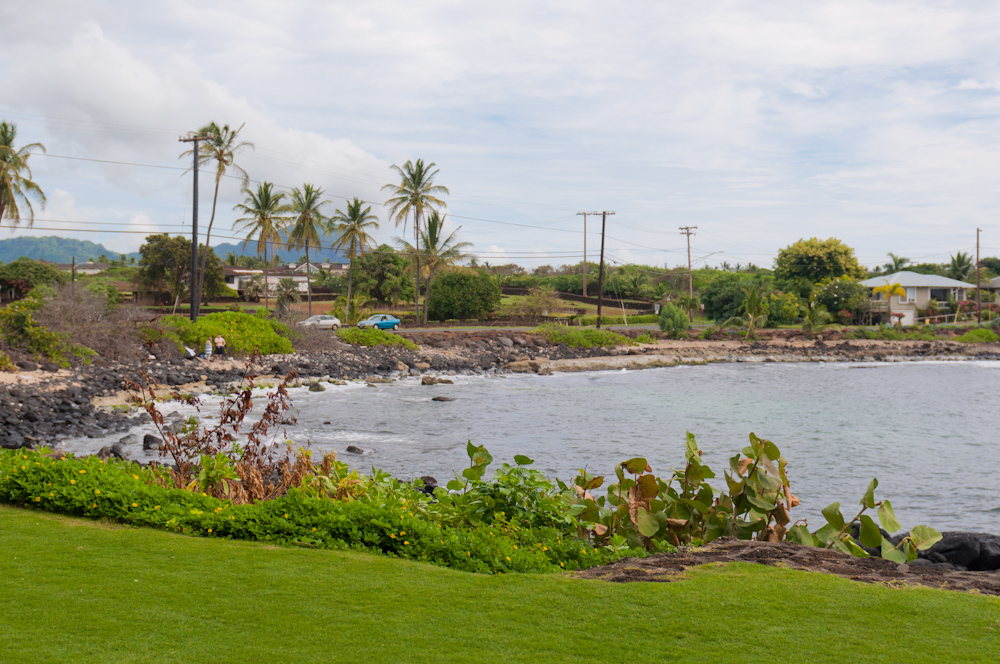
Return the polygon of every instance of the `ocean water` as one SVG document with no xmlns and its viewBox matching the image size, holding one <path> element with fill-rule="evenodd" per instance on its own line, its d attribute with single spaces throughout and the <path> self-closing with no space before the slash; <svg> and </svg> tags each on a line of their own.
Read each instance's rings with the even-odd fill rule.
<svg viewBox="0 0 1000 664">
<path fill-rule="evenodd" d="M 498 464 L 522 453 L 534 459 L 537 469 L 568 482 L 580 468 L 612 477 L 615 463 L 643 455 L 658 475 L 683 465 L 685 432 L 695 433 L 706 462 L 717 472 L 716 487 L 724 486 L 722 475 L 730 457 L 747 444 L 749 432 L 775 442 L 787 460 L 791 489 L 803 502 L 791 515 L 816 522 L 820 509 L 836 500 L 852 516 L 871 477 L 880 479 L 876 497 L 890 499 L 904 527 L 925 523 L 941 530 L 967 530 L 1000 533 L 1000 362 L 953 362 L 717 364 L 631 371 L 536 375 L 456 376 L 454 385 L 422 386 L 416 378 L 373 387 L 354 384 L 312 394 L 303 388 L 292 391 L 298 423 L 285 429 L 289 439 L 318 453 L 337 450 L 340 458 L 364 470 L 375 466 L 403 478 L 432 475 L 442 484 L 467 465 L 466 442 L 485 445 Z M 62 444 L 71 451 L 90 452 L 108 441 L 68 440 Z M 206 400 L 200 414 L 210 417 L 218 401 Z M 344 453 L 348 444 L 365 449 L 363 457 Z M 432 396 L 453 397 L 455 402 L 432 402 Z"/>
</svg>

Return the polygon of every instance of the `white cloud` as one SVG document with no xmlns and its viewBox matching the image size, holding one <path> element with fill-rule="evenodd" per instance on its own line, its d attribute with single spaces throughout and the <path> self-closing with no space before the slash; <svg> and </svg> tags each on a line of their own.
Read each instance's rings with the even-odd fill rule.
<svg viewBox="0 0 1000 664">
<path fill-rule="evenodd" d="M 616 249 L 640 262 L 676 262 L 676 226 L 699 224 L 698 255 L 724 249 L 729 262 L 769 264 L 769 254 L 805 235 L 837 235 L 873 259 L 891 251 L 925 252 L 962 244 L 969 228 L 1000 234 L 993 212 L 1000 203 L 991 175 L 1000 165 L 1000 66 L 995 64 L 995 45 L 1000 34 L 1000 6 L 912 1 L 633 3 L 626 8 L 599 3 L 526 2 L 467 5 L 449 1 L 362 3 L 246 2 L 171 0 L 158 4 L 70 0 L 0 6 L 0 78 L 6 83 L 0 114 L 22 123 L 23 136 L 39 136 L 53 154 L 152 164 L 179 165 L 177 135 L 212 119 L 239 124 L 259 149 L 240 158 L 253 177 L 291 186 L 313 181 L 335 195 L 381 201 L 380 185 L 392 178 L 388 165 L 419 157 L 438 163 L 452 214 L 536 226 L 514 227 L 458 218 L 464 239 L 520 257 L 526 250 L 575 251 L 582 240 L 565 220 L 579 210 L 613 208 L 649 233 L 609 220 L 609 234 L 630 242 Z M 34 172 L 48 190 L 63 189 L 97 220 L 125 222 L 141 214 L 164 229 L 187 220 L 190 179 L 179 172 L 38 157 Z M 229 180 L 222 185 L 216 234 L 227 232 L 239 186 Z M 397 235 L 391 224 L 383 224 L 381 240 Z M 203 181 L 203 216 L 211 185 Z"/>
</svg>

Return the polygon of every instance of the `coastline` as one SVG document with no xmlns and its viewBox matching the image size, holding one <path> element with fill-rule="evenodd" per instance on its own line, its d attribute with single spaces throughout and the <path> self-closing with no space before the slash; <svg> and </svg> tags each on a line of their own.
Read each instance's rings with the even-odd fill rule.
<svg viewBox="0 0 1000 664">
<path fill-rule="evenodd" d="M 777 338 L 757 341 L 663 340 L 628 347 L 579 349 L 550 343 L 540 336 L 500 330 L 459 332 L 416 332 L 403 335 L 421 345 L 417 352 L 398 347 L 357 347 L 332 340 L 329 350 L 267 356 L 252 370 L 258 383 L 276 383 L 293 370 L 302 384 L 346 380 L 385 382 L 407 376 L 504 373 L 532 373 L 543 375 L 559 372 L 613 371 L 728 362 L 771 363 L 828 362 L 894 362 L 944 360 L 1000 360 L 1000 343 L 966 344 L 954 341 L 832 341 Z M 158 383 L 163 394 L 175 391 L 190 394 L 226 393 L 241 383 L 247 366 L 241 357 L 214 361 L 152 358 L 146 365 L 109 363 L 98 359 L 92 365 L 69 370 L 51 366 L 18 373 L 0 373 L 0 446 L 10 449 L 41 446 L 68 436 L 103 438 L 144 423 L 145 413 L 127 412 L 127 395 L 120 382 L 125 374 L 135 378 L 141 368 Z"/>
</svg>

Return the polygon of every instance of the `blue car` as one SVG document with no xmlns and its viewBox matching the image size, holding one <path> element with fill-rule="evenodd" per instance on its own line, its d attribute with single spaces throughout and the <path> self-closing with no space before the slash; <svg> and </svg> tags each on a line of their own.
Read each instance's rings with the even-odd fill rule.
<svg viewBox="0 0 1000 664">
<path fill-rule="evenodd" d="M 389 314 L 376 314 L 358 323 L 358 328 L 365 328 L 388 329 L 399 330 L 401 320 Z"/>
</svg>

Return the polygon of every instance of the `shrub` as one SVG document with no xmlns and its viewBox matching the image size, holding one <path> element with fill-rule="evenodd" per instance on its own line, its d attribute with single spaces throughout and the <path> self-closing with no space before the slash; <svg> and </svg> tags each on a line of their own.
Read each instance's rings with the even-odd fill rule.
<svg viewBox="0 0 1000 664">
<path fill-rule="evenodd" d="M 623 335 L 606 330 L 573 328 L 550 325 L 544 325 L 531 332 L 543 336 L 552 344 L 564 344 L 571 347 L 584 348 L 604 347 L 611 348 L 622 345 L 637 345 L 634 341 Z"/>
<path fill-rule="evenodd" d="M 413 342 L 398 335 L 384 330 L 371 328 L 355 328 L 338 329 L 336 336 L 344 342 L 354 345 L 369 346 L 401 346 L 410 350 L 419 350 L 419 346 Z"/>
<path fill-rule="evenodd" d="M 432 281 L 429 292 L 428 315 L 431 320 L 440 321 L 452 319 L 486 318 L 498 309 L 501 298 L 500 287 L 489 274 L 473 274 L 462 272 L 452 272 L 439 275 Z"/>
<path fill-rule="evenodd" d="M 620 316 L 613 316 L 601 315 L 601 321 L 603 325 L 622 325 L 628 323 L 637 325 L 652 324 L 657 324 L 659 320 L 658 316 L 654 314 L 643 314 L 624 317 Z M 583 316 L 576 318 L 580 325 L 596 325 L 597 321 L 597 315 L 591 316 Z"/>
<path fill-rule="evenodd" d="M 684 313 L 681 309 L 673 304 L 668 302 L 663 305 L 660 312 L 658 322 L 660 330 L 667 333 L 670 338 L 676 339 L 686 337 L 686 333 L 689 326 L 689 322 L 688 315 Z"/>
<path fill-rule="evenodd" d="M 159 486 L 157 473 L 132 462 L 105 462 L 94 458 L 57 460 L 37 452 L 0 450 L 0 502 L 17 504 L 75 516 L 110 519 L 117 522 L 162 529 L 192 535 L 334 549 L 352 549 L 429 562 L 477 573 L 520 572 L 555 572 L 604 564 L 624 553 L 575 539 L 567 528 L 529 527 L 504 518 L 473 525 L 452 525 L 416 512 L 413 504 L 423 495 L 411 487 L 403 493 L 412 499 L 378 504 L 357 500 L 335 500 L 314 495 L 303 489 L 291 489 L 283 497 L 252 504 L 239 505 L 198 492 Z M 640 549 L 627 551 L 628 555 L 644 555 Z"/>
<path fill-rule="evenodd" d="M 87 362 L 96 354 L 93 350 L 71 343 L 66 335 L 51 331 L 37 322 L 34 316 L 43 303 L 31 297 L 26 299 L 10 303 L 7 307 L 0 309 L 0 344 L 33 356 L 40 359 L 44 358 L 65 367 L 70 366 L 70 359 L 75 358 Z"/>
<path fill-rule="evenodd" d="M 159 320 L 163 330 L 146 330 L 147 335 L 165 335 L 179 340 L 197 351 L 205 346 L 206 341 L 214 338 L 220 334 L 227 340 L 227 352 L 246 354 L 256 352 L 263 354 L 290 353 L 294 350 L 288 337 L 290 333 L 288 327 L 270 317 L 268 313 L 262 310 L 254 315 L 228 311 L 201 316 L 194 324 L 188 318 L 178 315 L 164 316 Z"/>
<path fill-rule="evenodd" d="M 957 340 L 964 343 L 991 343 L 1000 341 L 1000 336 L 991 330 L 986 328 L 980 328 L 972 330 L 957 338 Z"/>
</svg>

